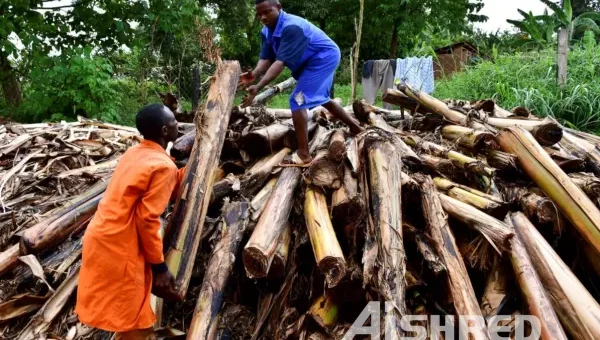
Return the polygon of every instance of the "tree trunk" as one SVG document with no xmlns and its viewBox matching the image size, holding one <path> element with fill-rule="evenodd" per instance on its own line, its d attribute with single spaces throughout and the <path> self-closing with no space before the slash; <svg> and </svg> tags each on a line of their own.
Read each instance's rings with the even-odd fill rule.
<svg viewBox="0 0 600 340">
<path fill-rule="evenodd" d="M 249 210 L 249 204 L 244 202 L 234 202 L 226 207 L 222 215 L 223 219 L 221 226 L 222 232 L 219 242 L 215 245 L 213 253 L 208 263 L 192 320 L 187 335 L 187 339 L 201 340 L 202 339 L 215 339 L 218 327 L 218 317 L 221 307 L 224 295 L 224 291 L 234 266 L 234 264 L 248 220 Z"/>
<path fill-rule="evenodd" d="M 290 167 L 283 170 L 280 175 L 276 186 L 261 215 L 253 233 L 245 247 L 243 253 L 243 262 L 248 276 L 254 278 L 262 278 L 266 277 L 268 273 L 278 246 L 278 242 L 287 224 L 288 220 L 293 204 L 296 189 L 300 181 L 301 172 L 299 168 Z"/>
<path fill-rule="evenodd" d="M 342 162 L 346 154 L 346 142 L 343 130 L 335 130 L 330 138 L 329 147 L 329 156 L 333 161 L 338 162 Z"/>
<path fill-rule="evenodd" d="M 412 116 L 402 110 L 391 110 L 383 108 L 378 107 L 374 105 L 369 104 L 363 99 L 353 102 L 353 105 L 346 110 L 351 111 L 355 116 L 358 119 L 364 122 L 368 122 L 369 115 L 367 114 L 372 113 L 382 116 L 386 122 L 391 122 L 404 120 L 408 120 L 412 119 Z M 391 88 L 386 90 L 392 90 Z"/>
<path fill-rule="evenodd" d="M 561 169 L 567 173 L 572 172 L 580 172 L 585 170 L 585 159 L 573 155 L 567 152 L 561 148 L 560 144 L 555 147 L 544 147 L 544 149 Z"/>
<path fill-rule="evenodd" d="M 553 202 L 549 198 L 540 196 L 523 187 L 515 186 L 504 186 L 502 189 L 502 196 L 512 204 L 520 207 L 530 219 L 532 219 L 541 224 L 555 223 L 559 221 L 559 214 L 557 209 Z"/>
<path fill-rule="evenodd" d="M 304 217 L 312 246 L 315 259 L 320 272 L 324 275 L 329 288 L 336 287 L 345 275 L 346 271 L 346 263 L 338 240 L 330 219 L 325 195 L 319 189 L 315 189 L 308 187 L 305 193 L 304 212 Z"/>
<path fill-rule="evenodd" d="M 292 151 L 288 148 L 284 148 L 278 152 L 265 157 L 255 163 L 244 175 L 241 182 L 241 194 L 248 197 L 253 195 L 257 191 L 261 189 L 279 163 Z"/>
<path fill-rule="evenodd" d="M 519 174 L 520 171 L 517 165 L 518 158 L 514 155 L 500 151 L 496 150 L 492 150 L 485 153 L 486 159 L 488 164 L 493 168 L 497 169 L 497 171 L 508 175 L 512 175 Z"/>
<path fill-rule="evenodd" d="M 473 151 L 479 152 L 500 149 L 495 140 L 494 134 L 484 131 L 478 131 L 465 127 L 454 125 L 449 125 L 444 127 L 443 126 L 441 133 L 444 138 L 450 141 L 456 142 L 461 146 Z"/>
<path fill-rule="evenodd" d="M 70 235 L 84 228 L 91 219 L 96 211 L 102 195 L 98 195 L 81 205 L 77 208 L 62 216 L 53 222 L 45 226 L 44 228 L 28 229 L 23 235 L 20 242 L 20 250 L 22 255 L 31 254 L 37 254 L 61 243 Z"/>
<path fill-rule="evenodd" d="M 573 173 L 569 175 L 570 179 L 581 189 L 585 192 L 587 196 L 591 199 L 597 204 L 600 198 L 600 179 L 596 177 L 592 174 L 586 173 Z"/>
<path fill-rule="evenodd" d="M 447 194 L 448 196 L 470 205 L 496 218 L 502 219 L 509 210 L 509 206 L 503 201 L 493 196 L 471 188 L 470 187 L 461 185 L 440 177 L 434 178 L 434 184 L 436 185 L 437 189 Z"/>
<path fill-rule="evenodd" d="M 365 204 L 361 194 L 358 190 L 358 180 L 353 177 L 352 172 L 348 166 L 346 165 L 344 169 L 344 182 L 340 189 L 334 192 L 332 196 L 332 212 L 331 214 L 335 225 L 340 226 L 357 222 L 363 217 Z"/>
<path fill-rule="evenodd" d="M 282 278 L 286 276 L 286 270 L 285 272 L 288 257 L 290 250 L 290 246 L 292 230 L 291 224 L 288 222 L 278 242 L 277 250 L 276 251 L 268 275 L 269 278 Z"/>
<path fill-rule="evenodd" d="M 296 137 L 293 127 L 289 125 L 281 123 L 276 123 L 265 127 L 251 131 L 241 139 L 242 149 L 255 157 L 265 156 L 281 150 L 284 146 L 284 142 L 286 138 L 290 139 L 295 139 Z"/>
<path fill-rule="evenodd" d="M 596 250 L 600 253 L 600 211 L 580 188 L 576 186 L 535 140 L 531 134 L 524 130 L 516 127 L 506 129 L 499 133 L 497 139 L 504 151 L 518 156 L 521 167 L 529 176 L 559 208 L 573 224 L 581 234 Z"/>
<path fill-rule="evenodd" d="M 332 130 L 328 130 L 322 126 L 318 125 L 310 142 L 309 143 L 309 153 L 314 157 L 318 153 L 316 152 L 328 148 L 329 142 L 330 137 L 333 132 Z"/>
<path fill-rule="evenodd" d="M 22 102 L 22 96 L 19 83 L 17 77 L 17 75 L 13 68 L 12 68 L 8 59 L 4 52 L 0 51 L 0 80 L 4 97 L 7 103 L 10 108 L 16 108 L 20 106 Z"/>
<path fill-rule="evenodd" d="M 196 129 L 194 129 L 182 136 L 178 138 L 175 142 L 171 151 L 172 156 L 178 159 L 183 159 L 190 155 L 195 141 Z"/>
<path fill-rule="evenodd" d="M 185 214 L 181 224 L 174 224 L 174 234 L 171 241 L 167 243 L 165 260 L 176 279 L 176 291 L 179 299 L 183 300 L 186 295 L 201 237 L 205 219 L 212 191 L 214 175 L 218 168 L 220 156 L 224 142 L 241 70 L 238 62 L 232 61 L 226 61 L 219 65 L 215 74 L 215 79 L 209 91 L 206 106 L 202 113 L 198 112 L 196 118 L 198 134 L 191 155 L 191 159 L 197 159 L 198 163 L 195 169 L 186 169 L 174 213 L 176 217 L 178 209 L 184 208 Z M 177 219 L 170 222 L 177 223 Z"/>
<path fill-rule="evenodd" d="M 487 177 L 493 177 L 496 170 L 488 166 L 483 162 L 477 159 L 473 158 L 439 145 L 429 142 L 423 140 L 419 137 L 415 135 L 403 134 L 401 139 L 408 145 L 419 150 L 424 153 L 430 153 L 438 157 L 446 158 L 451 161 L 453 165 L 476 174 Z"/>
<path fill-rule="evenodd" d="M 60 242 L 71 233 L 79 227 L 83 227 L 95 211 L 97 207 L 99 199 L 108 185 L 108 181 L 101 181 L 91 187 L 84 193 L 74 198 L 46 218 L 21 233 L 22 239 L 20 245 L 15 245 L 4 252 L 0 254 L 0 258 L 4 259 L 0 263 L 0 276 L 15 266 L 19 262 L 16 256 L 1 256 L 11 254 L 9 250 L 17 249 L 17 256 L 20 250 L 23 254 L 35 253 L 45 250 L 52 244 L 56 242 Z M 84 220 L 80 220 L 83 216 Z"/>
<path fill-rule="evenodd" d="M 573 339 L 584 340 L 600 339 L 600 306 L 583 285 L 539 232 L 522 213 L 512 213 L 510 217 L 517 233 L 530 257 L 542 284 L 545 288 L 551 300 L 552 304 L 566 331 L 571 335 Z"/>
<path fill-rule="evenodd" d="M 563 136 L 563 129 L 552 119 L 537 120 L 515 119 L 505 118 L 487 117 L 484 124 L 469 117 L 461 112 L 449 108 L 448 105 L 438 99 L 427 94 L 421 91 L 416 91 L 406 84 L 401 84 L 402 91 L 408 96 L 433 111 L 443 116 L 452 123 L 463 126 L 470 127 L 476 130 L 488 131 L 494 133 L 499 129 L 518 126 L 530 132 L 540 144 L 547 146 L 553 145 L 559 142 Z M 484 117 L 474 117 L 478 119 Z"/>
<path fill-rule="evenodd" d="M 567 84 L 567 70 L 568 60 L 569 38 L 569 28 L 563 28 L 558 31 L 558 50 L 557 61 L 558 85 L 562 87 Z"/>
<path fill-rule="evenodd" d="M 532 261 L 518 235 L 511 240 L 511 248 L 509 256 L 517 282 L 522 294 L 524 302 L 528 312 L 537 317 L 540 322 L 541 340 L 567 340 L 567 337 L 553 308 L 548 295 L 537 274 Z M 511 218 L 507 217 L 506 222 L 512 226 Z"/>
<path fill-rule="evenodd" d="M 19 245 L 15 244 L 7 249 L 0 253 L 0 277 L 15 267 L 18 262 L 19 252 Z"/>
<path fill-rule="evenodd" d="M 433 244 L 447 270 L 448 276 L 448 285 L 457 316 L 483 317 L 469 276 L 466 267 L 447 220 L 446 215 L 443 210 L 439 194 L 435 188 L 431 178 L 427 176 L 418 175 L 416 181 L 420 183 L 422 192 L 422 207 L 428 232 L 431 238 Z M 484 320 L 480 319 L 483 324 L 472 325 L 470 332 L 474 339 L 483 339 L 487 340 L 491 339 Z M 460 323 L 459 328 L 465 336 L 468 332 L 466 324 Z"/>
<path fill-rule="evenodd" d="M 358 70 L 358 66 L 360 51 L 361 40 L 362 34 L 362 30 L 364 15 L 364 0 L 359 0 L 360 6 L 357 31 L 357 39 L 352 53 L 353 63 L 352 96 L 352 100 L 355 101 L 357 97 Z"/>
<path fill-rule="evenodd" d="M 233 109 L 233 113 L 237 114 L 255 116 L 253 117 L 258 117 L 265 114 L 274 118 L 278 120 L 292 119 L 292 113 L 290 109 L 277 109 L 262 107 L 256 107 L 250 106 L 244 108 L 236 107 Z M 312 115 L 309 113 L 309 117 Z"/>
<path fill-rule="evenodd" d="M 213 206 L 215 204 L 220 205 L 226 197 L 230 196 L 235 192 L 239 191 L 240 187 L 240 180 L 238 176 L 229 175 L 215 183 L 212 188 L 212 193 L 210 201 L 209 206 Z"/>
<path fill-rule="evenodd" d="M 251 205 L 253 212 L 251 219 L 254 222 L 258 221 L 266 205 L 271 196 L 276 185 L 278 181 L 278 175 L 268 181 L 264 186 L 254 197 L 251 202 Z"/>
<path fill-rule="evenodd" d="M 69 240 L 59 247 L 55 248 L 53 251 L 41 256 L 40 262 L 46 273 L 51 274 L 54 282 L 57 282 L 66 271 L 77 259 L 81 255 L 82 247 L 82 238 Z M 14 274 L 13 281 L 19 283 L 31 278 L 33 275 L 30 266 L 23 265 L 16 268 L 13 273 Z"/>
<path fill-rule="evenodd" d="M 398 24 L 394 22 L 394 26 L 393 28 L 391 41 L 390 52 L 390 59 L 394 59 L 397 58 L 398 37 L 399 36 L 398 31 Z"/>
<path fill-rule="evenodd" d="M 438 174 L 447 176 L 451 176 L 455 170 L 455 168 L 451 161 L 447 159 L 429 155 L 427 154 L 423 154 L 420 156 L 423 163 L 423 165 L 431 171 Z"/>
<path fill-rule="evenodd" d="M 253 101 L 252 106 L 264 105 L 272 98 L 278 94 L 283 92 L 288 89 L 292 87 L 296 84 L 296 80 L 293 78 L 289 78 L 283 82 L 269 88 L 255 97 Z"/>
<path fill-rule="evenodd" d="M 439 199 L 444 210 L 451 216 L 463 222 L 483 235 L 498 252 L 498 254 L 502 254 L 506 250 L 510 249 L 510 240 L 514 235 L 510 228 L 504 223 L 467 204 L 443 194 L 439 194 Z"/>
<path fill-rule="evenodd" d="M 422 255 L 430 270 L 437 276 L 446 271 L 446 267 L 441 261 L 435 250 L 434 250 L 429 241 L 425 236 L 418 232 L 415 236 L 415 242 L 417 246 L 418 251 Z"/>
<path fill-rule="evenodd" d="M 343 178 L 343 164 L 334 162 L 330 159 L 328 150 L 325 149 L 318 152 L 311 165 L 306 171 L 304 179 L 307 184 L 320 187 L 336 190 L 340 188 L 344 179 Z"/>
<path fill-rule="evenodd" d="M 600 136 L 596 136 L 596 135 L 568 128 L 565 128 L 565 132 L 566 132 L 586 141 L 589 143 L 594 144 L 592 145 L 600 146 Z"/>
<path fill-rule="evenodd" d="M 363 257 L 364 268 L 363 273 L 363 284 L 369 284 L 373 286 L 379 295 L 379 301 L 393 301 L 395 308 L 385 312 L 385 320 L 390 320 L 392 325 L 391 334 L 387 334 L 387 328 L 384 332 L 387 339 L 400 339 L 403 333 L 399 327 L 402 317 L 408 313 L 405 301 L 406 285 L 404 280 L 406 273 L 405 251 L 402 228 L 401 189 L 401 170 L 402 164 L 399 153 L 391 142 L 384 140 L 374 132 L 372 139 L 368 134 L 365 140 L 367 149 L 368 169 L 364 182 L 371 190 L 364 189 L 369 196 L 368 202 L 369 210 L 367 236 Z M 384 322 L 382 329 L 386 328 Z"/>
<path fill-rule="evenodd" d="M 560 141 L 559 145 L 563 148 L 568 152 L 578 157 L 585 159 L 588 167 L 594 172 L 596 176 L 600 176 L 600 150 L 593 144 L 584 139 L 575 136 L 569 132 L 565 132 L 563 135 L 564 138 Z"/>
</svg>

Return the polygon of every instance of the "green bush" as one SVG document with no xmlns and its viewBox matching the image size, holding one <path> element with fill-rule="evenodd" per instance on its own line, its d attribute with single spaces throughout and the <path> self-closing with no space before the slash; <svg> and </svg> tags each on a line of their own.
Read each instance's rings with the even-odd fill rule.
<svg viewBox="0 0 600 340">
<path fill-rule="evenodd" d="M 556 49 L 549 49 L 537 52 L 527 52 L 495 56 L 492 61 L 484 61 L 465 70 L 437 83 L 434 95 L 440 99 L 451 98 L 467 100 L 494 99 L 502 107 L 509 109 L 518 106 L 524 106 L 537 115 L 553 117 L 567 126 L 593 132 L 600 132 L 600 48 L 593 39 L 588 39 L 583 43 L 574 46 L 568 54 L 568 83 L 563 89 L 557 86 Z"/>
<path fill-rule="evenodd" d="M 111 63 L 108 59 L 98 56 L 90 56 L 89 52 L 84 52 L 80 54 L 69 56 L 39 57 L 30 72 L 28 79 L 23 88 L 23 105 L 10 116 L 17 121 L 26 122 L 58 121 L 62 120 L 73 121 L 79 115 L 112 123 L 135 126 L 135 116 L 141 107 L 151 103 L 160 102 L 160 98 L 156 95 L 157 91 L 167 92 L 167 87 L 163 84 L 157 84 L 151 81 L 139 82 L 129 76 L 116 76 Z M 185 109 L 190 109 L 192 104 L 182 103 Z M 4 110 L 2 105 L 0 105 L 0 115 Z"/>
<path fill-rule="evenodd" d="M 113 78 L 112 64 L 104 58 L 95 56 L 91 58 L 89 49 L 80 53 L 67 56 L 61 56 L 40 58 L 30 73 L 28 82 L 24 87 L 24 102 L 16 114 L 18 119 L 22 121 L 41 121 L 65 119 L 69 120 L 74 119 L 78 115 L 110 121 L 116 121 L 119 116 L 118 110 L 124 95 L 119 91 Z"/>
</svg>

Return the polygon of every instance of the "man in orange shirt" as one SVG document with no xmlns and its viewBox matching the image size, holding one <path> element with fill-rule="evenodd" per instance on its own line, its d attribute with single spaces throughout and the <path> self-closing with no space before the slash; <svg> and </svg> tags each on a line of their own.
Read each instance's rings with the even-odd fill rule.
<svg viewBox="0 0 600 340">
<path fill-rule="evenodd" d="M 153 325 L 157 319 L 150 305 L 152 289 L 161 297 L 167 297 L 174 284 L 174 279 L 164 261 L 162 239 L 159 234 L 161 214 L 165 211 L 169 201 L 178 190 L 185 168 L 178 170 L 166 151 L 167 144 L 177 138 L 178 124 L 172 112 L 163 104 L 154 104 L 141 108 L 136 117 L 136 127 L 144 138 L 141 144 L 131 148 L 125 152 L 117 166 L 95 214 L 84 234 L 81 266 L 75 311 L 83 324 L 99 329 L 117 333 L 115 339 L 154 339 Z"/>
</svg>

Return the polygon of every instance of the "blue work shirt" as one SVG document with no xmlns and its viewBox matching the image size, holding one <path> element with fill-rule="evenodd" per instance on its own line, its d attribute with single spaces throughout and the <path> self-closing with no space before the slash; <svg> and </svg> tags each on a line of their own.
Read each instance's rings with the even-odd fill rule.
<svg viewBox="0 0 600 340">
<path fill-rule="evenodd" d="M 336 43 L 330 38 L 320 29 L 305 19 L 285 12 L 281 10 L 275 29 L 264 26 L 261 32 L 262 44 L 260 58 L 275 61 L 282 61 L 292 72 L 292 76 L 297 80 L 305 67 L 319 62 L 319 60 L 325 60 L 339 55 L 340 51 Z"/>
</svg>

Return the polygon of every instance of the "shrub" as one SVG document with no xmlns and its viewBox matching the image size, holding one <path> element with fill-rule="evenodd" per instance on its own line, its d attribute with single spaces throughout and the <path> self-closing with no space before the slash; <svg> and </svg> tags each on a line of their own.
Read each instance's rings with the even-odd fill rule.
<svg viewBox="0 0 600 340">
<path fill-rule="evenodd" d="M 78 115 L 110 121 L 115 121 L 119 118 L 118 109 L 124 96 L 118 89 L 113 79 L 112 65 L 104 58 L 90 55 L 90 51 L 86 50 L 81 53 L 65 56 L 39 58 L 35 68 L 31 70 L 28 81 L 24 88 L 24 103 L 17 113 L 18 119 L 24 121 L 39 121 L 65 119 L 74 119 Z"/>
</svg>

